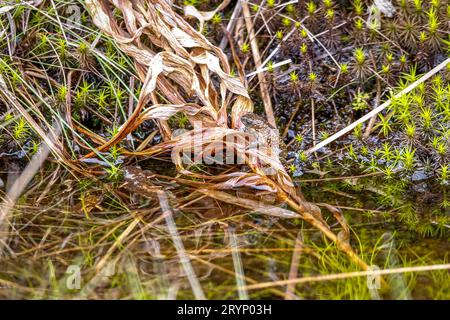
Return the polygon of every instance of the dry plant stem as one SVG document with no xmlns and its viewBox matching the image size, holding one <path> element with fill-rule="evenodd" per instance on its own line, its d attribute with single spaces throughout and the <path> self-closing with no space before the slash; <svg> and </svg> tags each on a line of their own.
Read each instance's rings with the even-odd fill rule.
<svg viewBox="0 0 450 320">
<path fill-rule="evenodd" d="M 63 145 L 58 141 L 59 134 L 52 130 L 53 126 L 44 119 L 40 120 L 50 129 L 46 133 L 44 130 L 31 115 L 21 104 L 16 96 L 14 91 L 11 91 L 0 73 L 0 98 L 3 102 L 12 106 L 25 118 L 27 122 L 53 153 L 57 160 L 64 164 L 69 169 L 81 174 L 87 175 L 88 171 L 81 168 L 68 159 L 63 149 Z M 34 111 L 39 112 L 36 105 Z M 23 98 L 25 98 L 22 93 L 21 94 Z"/>
<path fill-rule="evenodd" d="M 371 133 L 377 119 L 377 117 L 375 114 L 370 120 L 363 136 L 364 139 L 368 138 L 370 134 Z M 379 105 L 381 96 L 381 83 L 379 79 L 377 77 L 377 92 L 374 104 L 375 107 Z"/>
<path fill-rule="evenodd" d="M 128 115 L 129 117 L 132 115 L 134 108 L 134 98 L 133 94 L 130 94 L 128 102 Z M 134 92 L 135 82 L 135 77 L 130 77 L 129 85 L 130 91 L 130 92 Z M 133 137 L 130 133 L 127 137 L 128 142 L 129 140 L 130 145 L 133 145 Z"/>
<path fill-rule="evenodd" d="M 315 119 L 315 108 L 314 99 L 311 99 L 311 117 L 312 129 L 313 141 L 313 145 L 316 145 L 316 136 Z"/>
<path fill-rule="evenodd" d="M 251 19 L 251 15 L 247 0 L 241 0 L 241 3 L 245 21 L 250 40 L 251 47 L 256 70 L 261 69 L 261 58 L 252 20 Z M 276 124 L 272 105 L 266 80 L 263 73 L 259 73 L 257 74 L 260 85 L 260 89 L 262 98 L 264 105 L 267 118 L 269 123 L 274 127 L 276 127 Z"/>
<path fill-rule="evenodd" d="M 392 99 L 390 99 L 368 113 L 364 116 L 359 119 L 341 130 L 325 140 L 311 148 L 306 151 L 307 154 L 313 153 L 339 138 L 352 130 L 357 126 L 362 123 L 370 119 L 386 108 L 392 103 Z M 444 68 L 450 63 L 450 57 L 424 75 L 422 77 L 394 96 L 394 99 L 398 99 L 400 97 L 410 92 L 420 84 L 424 82 L 430 78 Z"/>
<path fill-rule="evenodd" d="M 303 220 L 304 220 L 321 231 L 324 235 L 336 244 L 339 249 L 346 253 L 349 258 L 357 265 L 364 270 L 368 270 L 369 266 L 355 253 L 353 249 L 348 242 L 344 242 L 340 241 L 336 235 L 332 232 L 330 228 L 321 221 L 316 218 L 311 212 L 314 212 L 315 209 L 305 207 L 305 204 L 298 203 L 298 201 L 295 201 L 290 198 L 289 199 L 285 193 L 284 198 L 288 205 L 295 209 L 301 215 Z M 315 206 L 308 203 L 308 206 Z"/>
<path fill-rule="evenodd" d="M 225 33 L 231 33 L 234 28 L 236 24 L 237 18 L 240 14 L 242 10 L 241 2 L 237 1 L 236 5 L 230 18 L 230 20 L 226 28 Z M 219 47 L 223 51 L 227 45 L 228 41 L 229 41 L 227 36 L 225 34 L 221 41 Z"/>
<path fill-rule="evenodd" d="M 289 129 L 293 121 L 299 110 L 301 106 L 301 101 L 300 99 L 297 103 L 297 104 L 294 111 L 293 111 L 291 116 L 287 124 L 286 125 L 285 129 L 282 135 L 282 138 L 285 138 L 287 135 L 289 131 Z"/>
<path fill-rule="evenodd" d="M 383 175 L 383 172 L 373 172 L 375 173 L 370 173 L 366 174 L 353 176 L 333 177 L 326 178 L 312 179 L 298 179 L 294 180 L 295 182 L 306 183 L 324 182 L 335 181 L 348 180 L 364 178 Z"/>
<path fill-rule="evenodd" d="M 100 271 L 104 268 L 108 261 L 110 256 L 112 255 L 118 246 L 120 246 L 127 237 L 134 229 L 138 224 L 141 220 L 139 218 L 135 218 L 120 235 L 115 241 L 113 245 L 109 248 L 105 255 L 102 258 L 97 264 L 95 267 L 97 273 L 102 272 Z"/>
<path fill-rule="evenodd" d="M 260 73 L 270 70 L 269 69 L 268 67 L 263 67 L 260 69 L 258 69 L 246 75 L 245 77 L 248 78 L 252 77 L 257 74 Z M 287 64 L 291 64 L 292 62 L 291 58 L 274 64 L 272 66 L 273 69 L 276 69 L 282 66 Z"/>
<path fill-rule="evenodd" d="M 157 193 L 161 208 L 166 218 L 166 222 L 168 229 L 173 241 L 175 247 L 180 258 L 180 262 L 188 279 L 191 286 L 196 299 L 199 300 L 205 300 L 206 298 L 198 280 L 194 272 L 190 259 L 185 250 L 183 244 L 179 235 L 173 218 L 173 214 L 168 202 L 167 196 L 164 191 L 158 191 Z"/>
<path fill-rule="evenodd" d="M 171 130 L 166 120 L 158 120 L 157 123 L 159 129 L 164 140 L 170 140 L 171 134 Z M 154 105 L 160 104 L 156 93 L 152 91 L 151 95 L 151 99 Z"/>
<path fill-rule="evenodd" d="M 369 267 L 354 251 L 348 242 L 341 242 L 338 238 L 325 223 L 316 216 L 320 214 L 318 207 L 313 204 L 302 201 L 296 197 L 293 199 L 282 190 L 278 190 L 278 194 L 281 200 L 285 202 L 298 213 L 298 215 L 291 211 L 271 206 L 257 201 L 235 197 L 225 192 L 206 189 L 197 190 L 215 199 L 257 211 L 269 215 L 287 218 L 301 218 L 319 230 L 328 238 L 336 244 L 339 249 L 346 253 L 353 262 L 364 270 L 367 270 Z"/>
<path fill-rule="evenodd" d="M 301 216 L 292 211 L 273 206 L 254 200 L 241 198 L 237 197 L 225 192 L 207 189 L 198 189 L 198 191 L 211 197 L 218 200 L 235 205 L 252 210 L 259 212 L 266 215 L 283 218 L 301 218 Z"/>
<path fill-rule="evenodd" d="M 241 289 L 238 290 L 239 300 L 248 300 L 249 298 L 247 290 L 245 288 L 245 276 L 242 264 L 240 253 L 238 250 L 238 243 L 234 228 L 232 227 L 228 227 L 228 234 L 231 250 L 232 255 L 236 281 L 237 287 Z"/>
<path fill-rule="evenodd" d="M 81 147 L 87 150 L 90 150 L 89 146 L 81 142 L 78 138 L 76 134 L 74 134 L 74 130 L 77 126 L 74 123 L 72 117 L 72 80 L 74 76 L 75 73 L 79 71 L 76 70 L 70 70 L 67 76 L 67 83 L 68 93 L 66 94 L 65 101 L 65 115 L 66 121 L 72 134 L 72 139 Z"/>
<path fill-rule="evenodd" d="M 16 290 L 30 293 L 35 295 L 36 293 L 36 288 L 27 287 L 19 285 L 14 282 L 3 279 L 0 279 L 0 287 L 8 288 L 12 289 L 13 288 Z"/>
<path fill-rule="evenodd" d="M 379 270 L 362 271 L 334 274 L 314 276 L 310 276 L 296 279 L 284 280 L 262 283 L 252 285 L 248 285 L 246 288 L 249 290 L 253 290 L 257 289 L 268 288 L 278 286 L 283 286 L 292 283 L 297 284 L 304 283 L 317 282 L 339 280 L 352 278 L 357 277 L 379 276 L 393 274 L 404 273 L 419 272 L 423 272 L 441 270 L 446 270 L 450 269 L 450 264 L 440 264 L 436 265 L 422 266 L 399 268 Z"/>
<path fill-rule="evenodd" d="M 201 263 L 210 267 L 218 270 L 226 274 L 233 276 L 235 276 L 235 272 L 226 268 L 221 266 L 222 265 L 215 264 L 209 261 L 202 259 L 197 256 L 193 255 L 190 255 L 191 259 L 193 259 Z M 269 290 L 276 295 L 282 298 L 285 298 L 285 293 L 275 288 L 270 288 Z M 257 281 L 247 276 L 244 276 L 245 281 L 252 284 L 256 284 L 260 282 L 258 281 Z"/>
<path fill-rule="evenodd" d="M 239 74 L 239 77 L 242 83 L 246 84 L 245 79 L 245 74 L 244 69 L 238 56 L 234 47 L 233 41 L 230 34 L 228 33 L 226 33 L 225 37 L 229 40 L 230 44 L 230 47 L 233 59 Z"/>
<path fill-rule="evenodd" d="M 0 237 L 0 253 L 3 245 L 8 233 L 8 222 L 10 210 L 13 208 L 15 203 L 20 196 L 33 178 L 37 172 L 42 167 L 50 152 L 50 148 L 44 141 L 40 147 L 37 153 L 33 157 L 19 177 L 16 179 L 11 187 L 8 191 L 4 200 L 2 204 L 0 204 L 0 230 L 2 235 L 4 235 Z M 59 125 L 55 131 L 55 135 L 59 135 L 61 131 Z"/>
<path fill-rule="evenodd" d="M 299 231 L 295 242 L 295 250 L 293 251 L 289 273 L 289 275 L 288 279 L 291 280 L 296 279 L 298 275 L 298 271 L 299 261 L 302 251 L 301 251 L 303 244 L 302 235 L 302 231 Z M 286 288 L 286 300 L 297 300 L 300 298 L 294 293 L 295 291 L 295 284 L 293 283 L 289 283 Z"/>
</svg>

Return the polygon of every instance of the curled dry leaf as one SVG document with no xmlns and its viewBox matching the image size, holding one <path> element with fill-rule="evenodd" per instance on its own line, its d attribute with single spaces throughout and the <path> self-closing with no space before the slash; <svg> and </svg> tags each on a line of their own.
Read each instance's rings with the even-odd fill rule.
<svg viewBox="0 0 450 320">
<path fill-rule="evenodd" d="M 201 11 L 197 10 L 194 6 L 189 5 L 184 7 L 184 12 L 185 16 L 190 17 L 188 16 L 194 17 L 199 20 L 200 24 L 198 29 L 203 30 L 203 28 L 205 21 L 209 21 L 213 18 L 215 14 L 226 8 L 231 1 L 232 0 L 224 0 L 215 10 L 211 11 Z"/>
</svg>

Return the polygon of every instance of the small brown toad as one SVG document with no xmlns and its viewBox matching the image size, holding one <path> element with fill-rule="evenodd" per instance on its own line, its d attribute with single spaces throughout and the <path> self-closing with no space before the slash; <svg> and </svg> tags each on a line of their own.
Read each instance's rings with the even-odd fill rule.
<svg viewBox="0 0 450 320">
<path fill-rule="evenodd" d="M 267 146 L 271 152 L 278 155 L 280 161 L 286 169 L 286 162 L 287 150 L 286 146 L 280 137 L 278 129 L 273 127 L 262 117 L 256 114 L 252 113 L 247 113 L 241 117 L 241 121 L 244 125 L 243 131 L 251 135 L 256 139 L 256 143 L 261 146 Z"/>
</svg>

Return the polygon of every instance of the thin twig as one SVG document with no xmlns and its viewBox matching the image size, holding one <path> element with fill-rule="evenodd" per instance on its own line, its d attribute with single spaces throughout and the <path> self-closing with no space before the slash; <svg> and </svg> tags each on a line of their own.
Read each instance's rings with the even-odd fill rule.
<svg viewBox="0 0 450 320">
<path fill-rule="evenodd" d="M 301 106 L 301 99 L 299 99 L 299 100 L 296 104 L 296 106 L 289 119 L 287 124 L 286 125 L 285 129 L 282 135 L 282 138 L 285 138 L 287 135 L 289 131 L 289 129 L 293 121 L 299 110 Z"/>
<path fill-rule="evenodd" d="M 450 63 L 450 57 L 431 70 L 419 79 L 400 92 L 396 94 L 393 98 L 385 102 L 362 117 L 328 138 L 311 148 L 306 151 L 307 154 L 313 153 L 339 138 L 352 130 L 357 126 L 362 123 L 370 119 L 375 115 L 382 111 L 386 108 L 391 104 L 393 99 L 397 99 L 406 94 L 410 92 L 414 89 L 420 84 L 424 82 L 443 69 L 446 65 Z"/>
<path fill-rule="evenodd" d="M 16 179 L 11 187 L 8 191 L 4 200 L 0 205 L 0 231 L 4 231 L 4 236 L 7 237 L 7 227 L 9 216 L 10 211 L 14 206 L 17 200 L 23 192 L 33 178 L 44 163 L 50 153 L 50 147 L 44 140 L 40 146 L 38 151 L 32 158 L 20 176 Z M 54 136 L 58 136 L 61 132 L 61 128 L 56 125 L 56 129 L 54 131 Z M 0 238 L 0 251 L 1 253 L 2 244 L 6 240 Z"/>
<path fill-rule="evenodd" d="M 311 117 L 312 127 L 313 145 L 317 144 L 316 143 L 316 136 L 315 119 L 315 106 L 314 99 L 311 99 Z"/>
<path fill-rule="evenodd" d="M 290 284 L 296 284 L 314 282 L 328 281 L 346 279 L 357 277 L 382 276 L 382 275 L 402 273 L 421 272 L 433 271 L 442 270 L 446 270 L 450 269 L 450 264 L 437 264 L 439 265 L 422 266 L 399 268 L 380 270 L 360 271 L 344 273 L 324 275 L 315 276 L 311 276 L 295 279 L 286 280 L 282 280 L 270 282 L 261 283 L 247 286 L 246 289 L 251 290 L 274 287 L 277 286 L 282 286 Z"/>
<path fill-rule="evenodd" d="M 238 288 L 241 288 L 238 290 L 239 300 L 248 300 L 249 298 L 247 290 L 245 288 L 245 279 L 240 252 L 236 249 L 238 249 L 237 238 L 233 227 L 228 227 L 228 233 L 231 250 L 235 272 L 236 283 Z"/>
<path fill-rule="evenodd" d="M 298 275 L 298 271 L 299 261 L 301 254 L 301 250 L 303 246 L 302 231 L 299 231 L 295 242 L 295 250 L 293 250 L 290 269 L 289 271 L 289 275 L 288 280 L 296 279 Z M 289 283 L 286 288 L 286 300 L 297 300 L 300 298 L 294 293 L 295 291 L 295 284 L 293 283 Z"/>
<path fill-rule="evenodd" d="M 238 0 L 231 16 L 228 24 L 224 32 L 226 33 L 230 33 L 234 28 L 236 24 L 237 18 L 240 14 L 242 9 L 241 2 L 239 1 Z M 219 47 L 223 51 L 227 45 L 228 41 L 228 37 L 224 36 L 221 41 Z"/>
<path fill-rule="evenodd" d="M 371 133 L 377 119 L 377 117 L 376 115 L 372 117 L 369 122 L 363 136 L 364 139 L 368 138 L 370 134 Z M 379 105 L 381 96 L 381 84 L 379 79 L 377 77 L 377 91 L 375 99 L 374 104 L 375 107 Z"/>
<path fill-rule="evenodd" d="M 180 259 L 180 262 L 191 286 L 194 294 L 197 300 L 205 300 L 206 298 L 200 284 L 198 279 L 196 276 L 189 257 L 186 252 L 183 244 L 178 232 L 173 216 L 172 211 L 169 205 L 166 193 L 163 191 L 158 191 L 157 193 L 161 208 L 162 211 L 165 217 L 167 226 L 173 242 Z"/>
<path fill-rule="evenodd" d="M 258 69 L 246 75 L 246 79 L 247 78 L 251 77 L 259 73 L 261 73 L 268 70 L 270 68 L 266 67 L 264 67 L 259 69 Z M 280 67 L 287 64 L 289 64 L 293 61 L 290 59 L 289 59 L 273 64 L 272 67 L 274 69 Z"/>
<path fill-rule="evenodd" d="M 253 57 L 256 69 L 257 70 L 261 68 L 261 58 L 257 41 L 254 30 L 253 23 L 251 19 L 251 15 L 247 0 L 241 0 L 241 3 L 244 15 L 244 18 L 250 39 L 250 45 L 251 43 Z M 263 101 L 268 122 L 274 127 L 276 127 L 276 124 L 274 114 L 267 84 L 265 77 L 261 72 L 257 74 L 260 85 L 261 96 Z"/>
</svg>

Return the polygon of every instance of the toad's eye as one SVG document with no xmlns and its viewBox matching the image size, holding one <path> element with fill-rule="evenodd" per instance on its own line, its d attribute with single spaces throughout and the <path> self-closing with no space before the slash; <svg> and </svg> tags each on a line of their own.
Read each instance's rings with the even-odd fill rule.
<svg viewBox="0 0 450 320">
<path fill-rule="evenodd" d="M 244 117 L 242 117 L 241 120 L 242 123 L 247 126 L 248 125 L 252 122 L 248 119 Z"/>
</svg>

